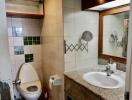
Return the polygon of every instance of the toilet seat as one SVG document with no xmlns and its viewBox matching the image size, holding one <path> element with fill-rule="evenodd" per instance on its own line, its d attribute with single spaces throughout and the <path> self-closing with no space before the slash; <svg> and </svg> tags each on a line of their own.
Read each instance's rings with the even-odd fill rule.
<svg viewBox="0 0 132 100">
<path fill-rule="evenodd" d="M 43 91 L 41 89 L 41 85 L 40 81 L 34 81 L 32 82 L 22 83 L 19 85 L 19 89 L 26 94 L 36 94 Z M 37 88 L 37 90 L 36 91 L 32 91 L 32 92 L 27 90 L 28 87 L 32 87 L 30 86 L 36 86 Z"/>
</svg>

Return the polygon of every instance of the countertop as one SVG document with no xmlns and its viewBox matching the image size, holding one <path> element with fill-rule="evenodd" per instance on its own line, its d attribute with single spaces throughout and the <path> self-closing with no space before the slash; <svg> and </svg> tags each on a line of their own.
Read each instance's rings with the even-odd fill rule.
<svg viewBox="0 0 132 100">
<path fill-rule="evenodd" d="M 125 86 L 125 72 L 117 70 L 114 74 L 115 74 L 121 77 L 124 81 L 124 86 L 120 88 L 114 89 L 106 89 L 98 87 L 95 86 L 88 83 L 84 80 L 83 79 L 83 74 L 88 72 L 101 71 L 102 71 L 103 68 L 95 67 L 97 68 L 85 68 L 72 71 L 68 72 L 65 72 L 64 75 L 78 83 L 87 88 L 96 94 L 101 96 L 103 99 L 108 100 L 124 100 Z"/>
</svg>

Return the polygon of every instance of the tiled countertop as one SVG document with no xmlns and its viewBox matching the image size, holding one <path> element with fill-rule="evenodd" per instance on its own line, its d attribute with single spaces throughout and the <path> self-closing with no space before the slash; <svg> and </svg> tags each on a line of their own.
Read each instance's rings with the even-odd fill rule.
<svg viewBox="0 0 132 100">
<path fill-rule="evenodd" d="M 82 85 L 90 90 L 96 94 L 101 96 L 103 99 L 108 100 L 124 100 L 125 84 L 124 87 L 119 88 L 115 89 L 106 89 L 94 86 L 88 83 L 84 80 L 83 79 L 83 74 L 89 72 L 96 71 L 100 71 L 103 69 L 96 67 L 98 68 L 89 68 L 88 70 L 88 68 L 76 70 L 68 72 L 63 73 L 66 75 L 64 76 L 66 76 L 78 83 Z M 118 70 L 113 74 L 119 75 L 122 79 L 123 77 L 124 83 L 125 81 L 125 72 L 124 72 Z"/>
</svg>

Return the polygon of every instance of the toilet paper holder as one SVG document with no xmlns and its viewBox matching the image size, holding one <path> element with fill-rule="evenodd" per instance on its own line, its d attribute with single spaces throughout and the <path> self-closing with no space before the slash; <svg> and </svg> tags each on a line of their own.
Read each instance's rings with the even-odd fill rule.
<svg viewBox="0 0 132 100">
<path fill-rule="evenodd" d="M 62 84 L 62 80 L 60 76 L 58 75 L 52 75 L 51 77 L 50 75 L 49 82 L 49 88 L 52 89 L 52 87 L 56 86 L 60 86 Z"/>
</svg>

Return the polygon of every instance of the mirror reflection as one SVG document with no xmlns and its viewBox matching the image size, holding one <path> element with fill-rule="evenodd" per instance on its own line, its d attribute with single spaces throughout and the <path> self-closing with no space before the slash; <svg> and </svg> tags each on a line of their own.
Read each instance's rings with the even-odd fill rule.
<svg viewBox="0 0 132 100">
<path fill-rule="evenodd" d="M 127 51 L 128 35 L 128 30 L 129 16 L 129 12 L 127 11 L 128 12 L 123 12 L 115 14 L 109 15 L 107 15 L 103 16 L 103 54 L 108 55 L 120 57 L 126 57 L 127 55 Z"/>
</svg>

